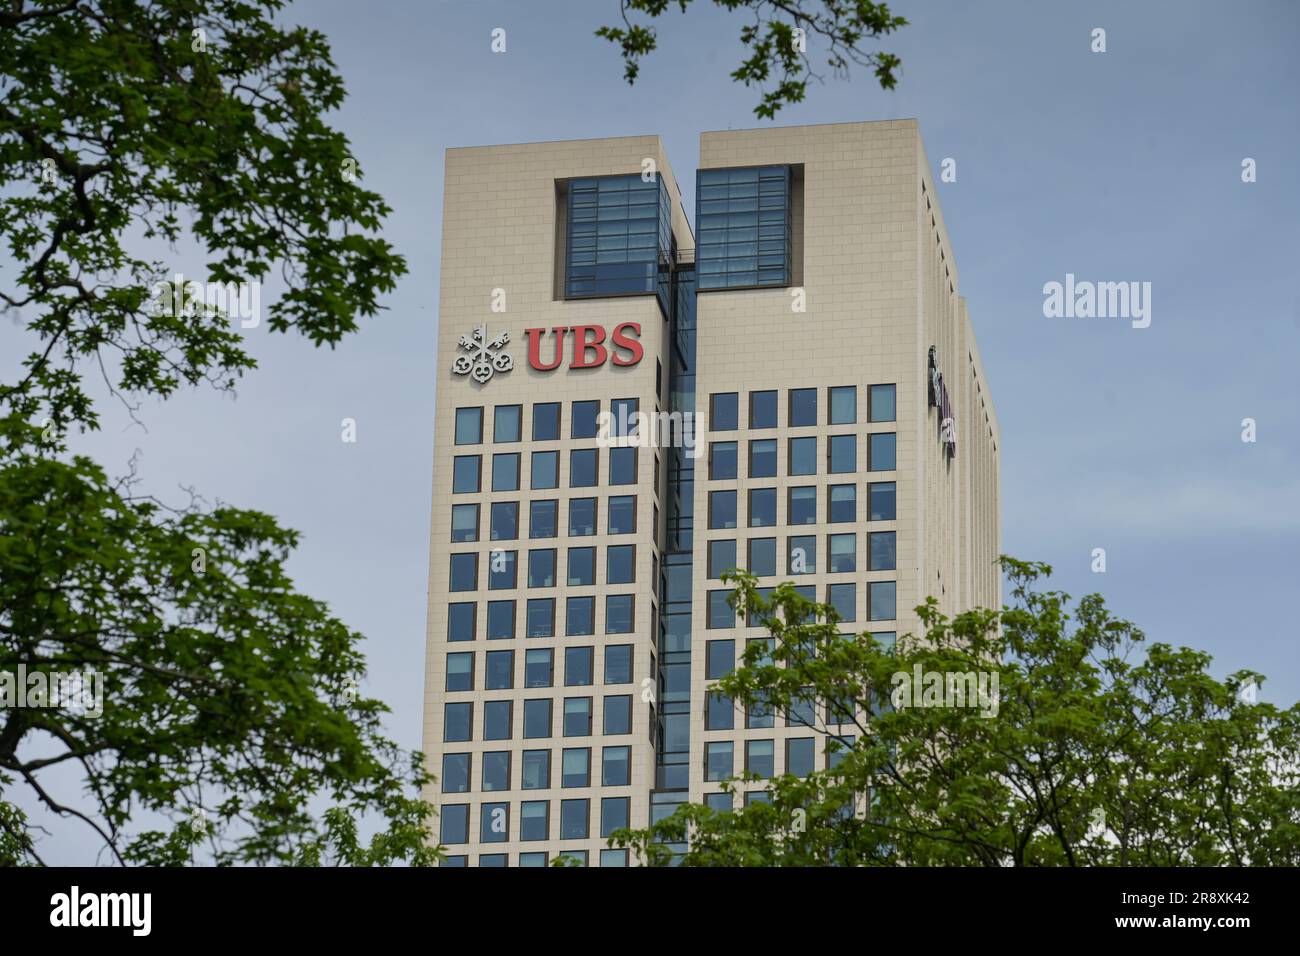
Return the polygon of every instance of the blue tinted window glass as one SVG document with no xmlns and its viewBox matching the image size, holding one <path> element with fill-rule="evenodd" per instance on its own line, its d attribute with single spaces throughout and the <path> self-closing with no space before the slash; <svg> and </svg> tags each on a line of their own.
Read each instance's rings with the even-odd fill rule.
<svg viewBox="0 0 1300 956">
<path fill-rule="evenodd" d="M 870 455 L 869 468 L 873 471 L 887 471 L 896 469 L 896 433 L 877 433 L 869 436 L 870 444 Z"/>
<path fill-rule="evenodd" d="M 558 504 L 557 500 L 545 500 L 530 502 L 529 537 L 534 539 L 555 537 L 558 532 L 557 526 Z"/>
<path fill-rule="evenodd" d="M 702 170 L 697 173 L 697 223 L 699 231 L 696 250 L 699 290 L 751 286 L 784 286 L 790 284 L 790 168 L 785 166 Z"/>
<path fill-rule="evenodd" d="M 880 482 L 869 484 L 869 498 L 870 520 L 896 520 L 896 482 Z"/>
<path fill-rule="evenodd" d="M 568 183 L 565 282 L 565 298 L 659 292 L 659 262 L 672 248 L 670 209 L 667 190 L 656 177 L 647 183 L 640 175 L 575 179 Z"/>
</svg>

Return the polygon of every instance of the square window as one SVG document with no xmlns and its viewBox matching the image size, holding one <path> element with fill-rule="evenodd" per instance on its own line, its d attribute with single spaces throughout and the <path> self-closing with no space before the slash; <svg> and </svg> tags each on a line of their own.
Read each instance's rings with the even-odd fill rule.
<svg viewBox="0 0 1300 956">
<path fill-rule="evenodd" d="M 706 694 L 705 725 L 705 730 L 730 730 L 734 728 L 734 717 L 735 707 L 730 697 L 720 693 L 711 692 Z"/>
<path fill-rule="evenodd" d="M 756 429 L 777 428 L 777 394 L 776 390 L 750 392 L 750 429 Z"/>
<path fill-rule="evenodd" d="M 452 542 L 470 542 L 478 540 L 479 530 L 479 506 L 475 504 L 458 504 L 452 506 L 452 531 L 451 538 Z"/>
<path fill-rule="evenodd" d="M 856 572 L 856 534 L 850 533 L 843 534 L 833 534 L 828 536 L 828 565 L 830 573 Z"/>
<path fill-rule="evenodd" d="M 709 447 L 709 476 L 711 480 L 726 480 L 738 478 L 737 463 L 737 443 L 733 440 L 723 442 L 710 442 Z"/>
<path fill-rule="evenodd" d="M 464 793 L 469 792 L 469 781 L 471 765 L 471 755 L 467 753 L 450 753 L 443 756 L 441 777 L 439 783 L 442 793 Z"/>
<path fill-rule="evenodd" d="M 556 555 L 556 549 L 534 549 L 529 551 L 528 580 L 528 588 L 555 587 Z"/>
<path fill-rule="evenodd" d="M 870 422 L 891 422 L 896 420 L 896 388 L 894 384 L 885 384 L 883 385 L 872 385 L 869 390 Z"/>
<path fill-rule="evenodd" d="M 787 727 L 803 727 L 816 728 L 816 712 L 814 696 L 810 688 L 806 688 L 806 693 L 799 697 L 793 697 L 787 715 Z"/>
<path fill-rule="evenodd" d="M 730 813 L 732 810 L 732 794 L 723 792 L 721 793 L 711 793 L 705 795 L 705 802 L 707 807 L 719 813 Z"/>
<path fill-rule="evenodd" d="M 766 666 L 773 663 L 772 654 L 775 649 L 775 638 L 771 637 L 746 639 L 746 653 L 752 648 L 758 648 L 755 661 L 758 666 Z M 770 588 L 768 594 L 763 597 L 770 598 Z M 810 593 L 809 600 L 814 599 Z"/>
<path fill-rule="evenodd" d="M 833 474 L 856 472 L 856 435 L 836 435 L 828 437 L 828 471 Z"/>
<path fill-rule="evenodd" d="M 532 453 L 531 460 L 530 488 L 535 490 L 546 489 L 553 489 L 558 487 L 558 473 L 559 451 L 541 451 Z"/>
<path fill-rule="evenodd" d="M 551 715 L 552 701 L 548 698 L 524 701 L 524 719 L 523 736 L 528 739 L 547 738 L 551 737 Z"/>
<path fill-rule="evenodd" d="M 608 501 L 607 513 L 608 533 L 612 535 L 623 534 L 633 534 L 636 530 L 636 496 L 628 495 L 624 496 L 611 496 Z"/>
<path fill-rule="evenodd" d="M 789 475 L 812 475 L 817 473 L 817 440 L 815 436 L 791 438 L 789 442 Z"/>
<path fill-rule="evenodd" d="M 773 587 L 763 587 L 756 589 L 756 594 L 764 603 L 764 607 L 753 606 L 747 610 L 746 619 L 746 626 L 750 627 L 763 626 L 771 614 L 770 603 L 774 589 Z M 801 592 L 804 588 L 796 587 L 796 592 Z"/>
<path fill-rule="evenodd" d="M 746 717 L 746 729 L 771 729 L 774 725 L 774 716 L 770 707 L 763 703 L 755 701 L 747 708 Z"/>
<path fill-rule="evenodd" d="M 816 490 L 815 486 L 802 486 L 789 489 L 788 512 L 788 524 L 793 525 L 815 524 L 817 519 Z"/>
<path fill-rule="evenodd" d="M 453 642 L 474 640 L 476 628 L 476 604 L 472 602 L 460 602 L 450 604 L 448 610 L 448 641 Z"/>
<path fill-rule="evenodd" d="M 602 749 L 602 775 L 601 780 L 602 786 L 623 786 L 630 785 L 630 746 L 609 746 Z"/>
<path fill-rule="evenodd" d="M 571 428 L 571 437 L 575 439 L 595 438 L 598 434 L 598 418 L 600 411 L 600 402 L 595 400 L 573 402 Z"/>
<path fill-rule="evenodd" d="M 713 431 L 721 431 L 736 430 L 738 426 L 738 393 L 734 392 L 727 393 L 716 393 L 711 396 L 711 406 L 709 426 Z"/>
<path fill-rule="evenodd" d="M 888 532 L 873 532 L 869 534 L 870 550 L 870 565 L 869 570 L 896 570 L 896 532 L 890 531 Z"/>
<path fill-rule="evenodd" d="M 522 407 L 518 405 L 495 406 L 493 439 L 497 443 L 506 443 L 519 442 L 521 438 Z"/>
<path fill-rule="evenodd" d="M 601 799 L 601 820 L 600 837 L 606 838 L 612 835 L 616 830 L 628 828 L 630 820 L 630 799 L 626 797 L 606 797 Z"/>
<path fill-rule="evenodd" d="M 527 616 L 526 627 L 526 636 L 530 638 L 539 637 L 550 637 L 554 635 L 554 627 L 555 605 L 553 598 L 531 598 L 527 600 L 526 611 Z"/>
<path fill-rule="evenodd" d="M 762 439 L 749 441 L 749 478 L 775 477 L 777 473 L 777 444 L 775 439 Z"/>
<path fill-rule="evenodd" d="M 632 682 L 632 645 L 606 645 L 604 652 L 604 684 L 624 684 Z"/>
<path fill-rule="evenodd" d="M 806 777 L 815 770 L 815 738 L 788 738 L 786 742 L 785 773 L 799 777 Z"/>
<path fill-rule="evenodd" d="M 480 406 L 470 408 L 457 408 L 455 419 L 455 445 L 469 445 L 482 443 L 482 430 L 483 410 Z"/>
<path fill-rule="evenodd" d="M 594 647 L 569 647 L 564 649 L 565 665 L 565 686 L 590 686 L 593 682 L 594 656 Z"/>
<path fill-rule="evenodd" d="M 514 655 L 512 650 L 488 651 L 486 655 L 485 690 L 513 689 L 513 665 Z"/>
<path fill-rule="evenodd" d="M 508 791 L 510 787 L 510 771 L 511 753 L 507 751 L 491 751 L 482 753 L 481 790 L 486 792 L 499 791 Z"/>
<path fill-rule="evenodd" d="M 888 471 L 896 469 L 896 433 L 874 433 L 869 436 L 870 448 L 870 454 L 869 471 Z"/>
<path fill-rule="evenodd" d="M 590 785 L 590 748 L 565 748 L 562 752 L 562 767 L 561 788 L 586 787 Z"/>
<path fill-rule="evenodd" d="M 473 591 L 477 589 L 477 553 L 461 553 L 450 555 L 450 571 L 449 590 L 453 592 Z"/>
<path fill-rule="evenodd" d="M 736 527 L 736 493 L 733 489 L 726 491 L 713 491 L 709 493 L 709 528 L 714 529 L 720 528 L 724 529 Z"/>
<path fill-rule="evenodd" d="M 456 702 L 444 704 L 444 742 L 462 742 L 471 740 L 472 718 L 472 704 L 468 702 Z"/>
<path fill-rule="evenodd" d="M 453 467 L 453 494 L 480 492 L 481 456 L 477 455 L 454 456 Z"/>
<path fill-rule="evenodd" d="M 827 520 L 831 523 L 856 523 L 856 486 L 851 484 L 830 486 L 828 490 L 828 513 Z"/>
<path fill-rule="evenodd" d="M 608 736 L 613 735 L 623 735 L 631 733 L 631 725 L 632 697 L 628 695 L 613 695 L 604 697 L 603 708 L 603 734 Z"/>
<path fill-rule="evenodd" d="M 439 865 L 441 867 L 464 868 L 468 867 L 468 857 L 465 855 L 448 855 L 443 858 Z M 467 842 L 465 839 L 459 842 Z"/>
<path fill-rule="evenodd" d="M 450 653 L 446 655 L 447 669 L 445 687 L 445 691 L 468 691 L 473 689 L 473 653 L 463 652 L 461 653 Z"/>
<path fill-rule="evenodd" d="M 441 825 L 440 842 L 444 844 L 461 844 L 468 843 L 469 809 L 469 804 L 444 804 L 440 810 L 440 821 Z"/>
<path fill-rule="evenodd" d="M 544 852 L 526 852 L 519 855 L 519 866 L 522 868 L 546 868 L 548 865 L 548 855 Z"/>
<path fill-rule="evenodd" d="M 568 597 L 566 601 L 566 636 L 584 636 L 594 634 L 594 619 L 595 597 Z"/>
<path fill-rule="evenodd" d="M 896 632 L 891 631 L 887 632 L 873 632 L 871 636 L 880 644 L 883 651 L 892 653 L 896 645 Z"/>
<path fill-rule="evenodd" d="M 494 548 L 489 554 L 489 577 L 488 586 L 490 590 L 508 590 L 516 587 L 517 551 Z"/>
<path fill-rule="evenodd" d="M 551 752 L 547 750 L 525 750 L 522 754 L 521 787 L 526 790 L 549 789 L 550 785 L 550 760 Z"/>
<path fill-rule="evenodd" d="M 638 447 L 610 447 L 609 452 L 609 461 L 610 465 L 609 484 L 614 485 L 635 484 L 637 479 L 637 457 Z"/>
<path fill-rule="evenodd" d="M 596 549 L 592 547 L 572 547 L 568 549 L 567 562 L 567 574 L 566 583 L 571 586 L 582 586 L 595 585 L 595 557 Z"/>
<path fill-rule="evenodd" d="M 521 821 L 520 828 L 520 842 L 533 842 L 549 840 L 549 801 L 523 801 L 520 810 Z M 520 866 L 546 866 L 546 853 L 522 853 L 520 857 Z"/>
<path fill-rule="evenodd" d="M 817 570 L 816 545 L 816 536 L 808 535 L 804 536 L 792 536 L 788 538 L 788 556 L 787 573 L 794 575 L 814 574 Z"/>
<path fill-rule="evenodd" d="M 828 602 L 838 613 L 841 621 L 851 622 L 856 620 L 856 585 L 852 583 L 843 583 L 828 585 Z"/>
<path fill-rule="evenodd" d="M 579 839 L 587 839 L 589 834 L 589 799 L 568 799 L 561 801 L 560 840 Z M 580 856 L 581 861 L 585 864 L 585 851 L 567 851 L 567 855 Z"/>
<path fill-rule="evenodd" d="M 563 736 L 567 737 L 580 736 L 590 736 L 592 729 L 591 723 L 592 715 L 592 698 L 587 697 L 579 698 L 565 698 L 563 706 Z"/>
<path fill-rule="evenodd" d="M 593 487 L 597 485 L 598 449 L 573 449 L 570 453 L 570 487 Z"/>
<path fill-rule="evenodd" d="M 558 533 L 558 501 L 553 499 L 530 501 L 529 530 L 529 538 L 534 539 L 543 539 L 556 537 Z"/>
<path fill-rule="evenodd" d="M 487 619 L 487 639 L 492 640 L 513 639 L 515 635 L 515 601 L 489 601 Z"/>
<path fill-rule="evenodd" d="M 532 437 L 534 441 L 541 441 L 558 440 L 560 436 L 560 403 L 541 403 L 533 405 L 533 424 Z"/>
<path fill-rule="evenodd" d="M 731 777 L 733 772 L 734 754 L 734 749 L 732 741 L 714 741 L 705 743 L 705 780 L 710 781 L 722 781 Z"/>
<path fill-rule="evenodd" d="M 848 750 L 852 749 L 855 739 L 854 735 L 844 735 L 827 739 L 826 756 L 827 769 L 832 769 L 845 759 Z"/>
<path fill-rule="evenodd" d="M 871 621 L 892 620 L 896 618 L 896 581 L 872 582 L 868 583 L 870 615 Z"/>
<path fill-rule="evenodd" d="M 817 426 L 817 389 L 813 388 L 791 389 L 789 395 L 789 427 Z"/>
<path fill-rule="evenodd" d="M 480 842 L 485 843 L 506 842 L 508 833 L 509 819 L 509 803 L 482 803 L 481 809 Z"/>
<path fill-rule="evenodd" d="M 606 598 L 606 620 L 605 633 L 610 634 L 620 634 L 633 633 L 634 595 L 611 595 Z"/>
<path fill-rule="evenodd" d="M 896 520 L 896 482 L 880 482 L 869 484 L 869 502 L 870 520 Z"/>
<path fill-rule="evenodd" d="M 757 538 L 749 540 L 748 570 L 753 574 L 760 577 L 767 576 L 773 576 L 777 574 L 777 557 L 776 538 Z"/>
<path fill-rule="evenodd" d="M 529 688 L 551 687 L 553 683 L 553 651 L 548 648 L 535 648 L 526 650 L 525 663 L 525 676 L 524 687 Z"/>
<path fill-rule="evenodd" d="M 511 733 L 512 701 L 489 701 L 484 703 L 484 740 L 510 740 Z"/>
<path fill-rule="evenodd" d="M 638 421 L 639 399 L 633 398 L 612 399 L 608 435 L 615 437 L 626 437 L 638 434 Z"/>
<path fill-rule="evenodd" d="M 774 774 L 774 742 L 770 740 L 748 740 L 746 744 L 745 770 L 763 778 L 771 778 Z"/>
<path fill-rule="evenodd" d="M 513 540 L 518 538 L 518 518 L 519 506 L 518 502 L 492 502 L 490 516 L 490 540 Z"/>
<path fill-rule="evenodd" d="M 615 584 L 632 583 L 635 579 L 635 545 L 612 545 L 606 548 L 607 561 L 606 584 Z"/>
<path fill-rule="evenodd" d="M 711 629 L 722 628 L 731 628 L 735 626 L 735 611 L 726 600 L 732 592 L 728 590 L 710 590 L 708 594 L 707 617 L 706 627 Z"/>
<path fill-rule="evenodd" d="M 595 498 L 574 498 L 569 501 L 569 536 L 589 536 L 596 534 L 596 523 L 597 507 Z"/>
<path fill-rule="evenodd" d="M 830 411 L 829 424 L 833 425 L 850 424 L 856 424 L 856 386 L 841 386 L 828 388 Z"/>
<path fill-rule="evenodd" d="M 720 579 L 723 573 L 737 568 L 736 557 L 736 541 L 732 539 L 717 539 L 708 542 L 708 557 L 707 576 L 711 579 Z"/>
<path fill-rule="evenodd" d="M 492 492 L 510 492 L 519 490 L 520 462 L 520 455 L 516 453 L 500 453 L 492 455 Z"/>
<path fill-rule="evenodd" d="M 776 514 L 777 490 L 773 488 L 751 489 L 748 493 L 748 523 L 750 527 L 765 527 L 776 526 Z M 736 527 L 734 523 L 728 527 Z"/>
</svg>

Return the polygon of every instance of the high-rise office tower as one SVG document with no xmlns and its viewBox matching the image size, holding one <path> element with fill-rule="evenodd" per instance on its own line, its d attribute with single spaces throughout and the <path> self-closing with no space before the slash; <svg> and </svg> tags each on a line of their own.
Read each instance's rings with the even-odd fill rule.
<svg viewBox="0 0 1300 956">
<path fill-rule="evenodd" d="M 453 149 L 446 158 L 424 731 L 440 837 L 455 865 L 544 865 L 565 853 L 591 865 L 626 865 L 626 853 L 606 848 L 605 836 L 622 825 L 643 826 L 687 800 L 725 806 L 720 780 L 744 769 L 769 777 L 825 766 L 824 740 L 785 715 L 741 712 L 707 692 L 764 629 L 731 613 L 720 573 L 746 567 L 767 587 L 787 579 L 840 612 L 845 630 L 893 637 L 920 629 L 912 608 L 932 594 L 946 613 L 1000 603 L 997 422 L 916 122 L 908 120 L 705 133 L 696 177 L 694 231 L 661 143 L 653 136 Z M 756 783 L 744 799 L 764 798 Z"/>
</svg>

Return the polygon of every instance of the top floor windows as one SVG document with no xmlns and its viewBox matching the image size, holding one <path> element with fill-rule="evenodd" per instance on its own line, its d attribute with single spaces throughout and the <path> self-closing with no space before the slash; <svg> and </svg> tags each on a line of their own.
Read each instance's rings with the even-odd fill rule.
<svg viewBox="0 0 1300 956">
<path fill-rule="evenodd" d="M 565 259 L 565 298 L 657 293 L 659 260 L 671 250 L 671 225 L 668 192 L 658 176 L 646 183 L 639 174 L 570 180 L 567 186 L 567 221 Z"/>
<path fill-rule="evenodd" d="M 700 170 L 697 175 L 697 222 L 699 230 L 697 249 L 698 288 L 702 290 L 767 286 L 788 286 L 791 281 L 791 236 L 790 217 L 791 171 L 789 165 L 736 169 Z"/>
</svg>

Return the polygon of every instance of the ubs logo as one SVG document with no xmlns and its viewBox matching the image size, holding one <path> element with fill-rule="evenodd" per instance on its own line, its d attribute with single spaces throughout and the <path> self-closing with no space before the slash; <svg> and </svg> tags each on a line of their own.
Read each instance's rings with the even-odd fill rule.
<svg viewBox="0 0 1300 956">
<path fill-rule="evenodd" d="M 510 341 L 510 333 L 503 332 L 489 342 L 486 324 L 479 324 L 469 336 L 461 335 L 458 344 L 467 354 L 457 356 L 453 364 L 453 373 L 460 375 L 467 375 L 480 384 L 486 384 L 496 372 L 508 372 L 513 369 L 513 358 L 502 350 Z"/>
</svg>

